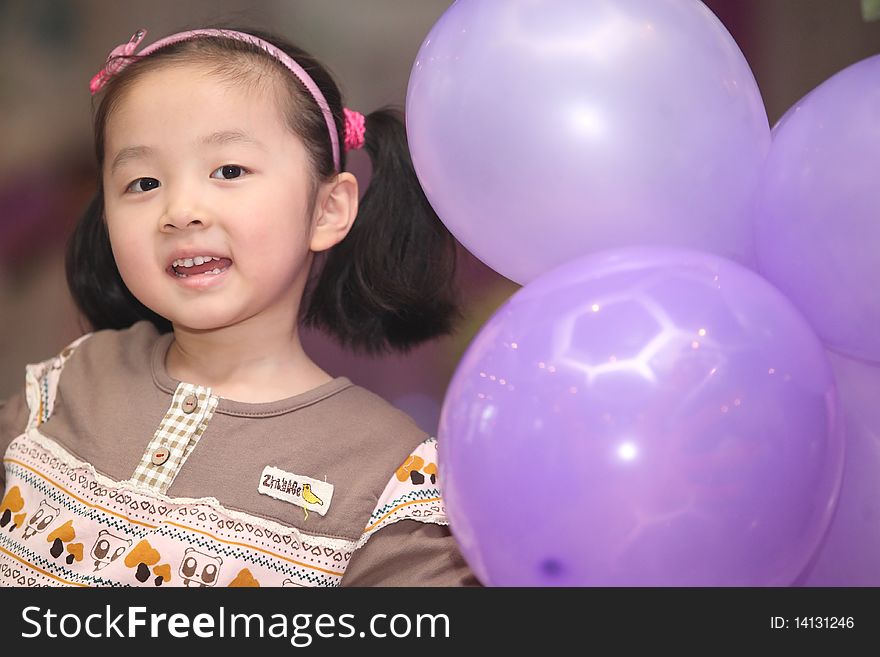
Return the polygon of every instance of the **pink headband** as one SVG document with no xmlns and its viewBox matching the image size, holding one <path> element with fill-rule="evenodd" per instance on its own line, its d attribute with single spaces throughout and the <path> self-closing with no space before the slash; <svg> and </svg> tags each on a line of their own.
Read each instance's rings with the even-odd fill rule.
<svg viewBox="0 0 880 657">
<path fill-rule="evenodd" d="M 331 141 L 335 170 L 340 170 L 339 142 L 337 131 L 329 105 L 318 87 L 306 71 L 289 56 L 273 45 L 253 35 L 232 30 L 210 29 L 198 29 L 171 35 L 153 43 L 138 53 L 137 57 L 144 57 L 167 45 L 204 36 L 215 36 L 233 39 L 257 46 L 283 64 L 302 82 L 317 103 L 323 114 Z M 107 58 L 105 67 L 94 76 L 90 82 L 90 91 L 92 95 L 98 93 L 109 80 L 134 60 L 135 51 L 147 33 L 145 28 L 137 31 L 128 42 L 121 44 L 112 50 Z M 361 148 L 364 144 L 365 120 L 363 115 L 344 107 L 344 151 Z"/>
</svg>

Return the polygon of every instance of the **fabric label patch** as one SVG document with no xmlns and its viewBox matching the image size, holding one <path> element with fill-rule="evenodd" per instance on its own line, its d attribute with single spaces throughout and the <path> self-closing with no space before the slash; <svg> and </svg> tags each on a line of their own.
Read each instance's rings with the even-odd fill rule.
<svg viewBox="0 0 880 657">
<path fill-rule="evenodd" d="M 321 515 L 325 515 L 330 505 L 334 488 L 332 484 L 301 475 L 290 473 L 271 466 L 266 466 L 262 472 L 258 492 L 283 501 L 297 505 Z"/>
</svg>

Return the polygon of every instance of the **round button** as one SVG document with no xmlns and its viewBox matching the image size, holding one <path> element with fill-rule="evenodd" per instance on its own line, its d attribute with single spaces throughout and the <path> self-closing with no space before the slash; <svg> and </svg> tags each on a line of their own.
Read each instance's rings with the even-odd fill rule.
<svg viewBox="0 0 880 657">
<path fill-rule="evenodd" d="M 189 394 L 183 401 L 182 406 L 183 413 L 190 414 L 198 408 L 198 398 L 193 394 Z"/>
<path fill-rule="evenodd" d="M 151 458 L 151 462 L 155 465 L 161 465 L 167 461 L 170 455 L 168 448 L 162 447 L 155 449 Z"/>
</svg>

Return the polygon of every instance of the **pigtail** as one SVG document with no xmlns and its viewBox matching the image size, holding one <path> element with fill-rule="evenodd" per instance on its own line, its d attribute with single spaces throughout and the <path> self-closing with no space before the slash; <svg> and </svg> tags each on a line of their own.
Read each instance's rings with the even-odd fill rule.
<svg viewBox="0 0 880 657">
<path fill-rule="evenodd" d="M 309 300 L 303 319 L 305 325 L 325 330 L 335 336 L 343 345 L 372 354 L 381 353 L 391 349 L 404 352 L 423 342 L 450 333 L 461 316 L 454 283 L 456 263 L 456 241 L 434 212 L 420 186 L 409 153 L 402 113 L 386 107 L 366 116 L 366 146 L 373 168 L 370 184 L 360 203 L 356 219 L 347 237 L 330 249 Z"/>
<path fill-rule="evenodd" d="M 150 320 L 161 334 L 172 330 L 171 323 L 144 306 L 133 296 L 124 283 L 116 265 L 103 217 L 103 189 L 99 182 L 98 192 L 90 202 L 68 241 L 65 257 L 65 268 L 68 287 L 75 304 L 94 330 L 126 328 L 143 319 Z"/>
</svg>

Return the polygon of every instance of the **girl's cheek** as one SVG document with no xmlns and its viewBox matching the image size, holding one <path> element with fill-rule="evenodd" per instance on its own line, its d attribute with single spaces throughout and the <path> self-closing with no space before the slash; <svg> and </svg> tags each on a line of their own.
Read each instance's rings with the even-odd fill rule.
<svg viewBox="0 0 880 657">
<path fill-rule="evenodd" d="M 283 222 L 275 220 L 274 218 L 267 219 L 253 220 L 245 214 L 244 220 L 237 220 L 233 222 L 223 222 L 231 234 L 234 231 L 240 239 L 262 239 L 273 234 L 277 237 L 284 226 Z"/>
<path fill-rule="evenodd" d="M 147 258 L 148 249 L 144 241 L 143 236 L 134 231 L 129 231 L 116 227 L 110 228 L 108 225 L 108 232 L 112 251 L 117 263 L 117 267 L 121 270 L 136 266 Z"/>
</svg>

